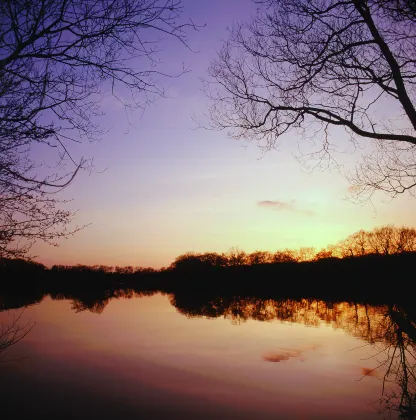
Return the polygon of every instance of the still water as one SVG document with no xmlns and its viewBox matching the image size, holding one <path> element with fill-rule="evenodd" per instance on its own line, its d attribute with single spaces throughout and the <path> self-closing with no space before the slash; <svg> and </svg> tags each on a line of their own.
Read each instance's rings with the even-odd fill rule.
<svg viewBox="0 0 416 420">
<path fill-rule="evenodd" d="M 144 296 L 131 293 L 119 293 L 119 297 L 86 307 L 74 300 L 54 300 L 47 295 L 39 304 L 0 312 L 3 329 L 21 314 L 19 325 L 34 325 L 30 332 L 19 342 L 1 354 L 0 373 L 1 406 L 8 419 L 38 418 L 47 419 L 166 419 L 354 419 L 413 418 L 409 411 L 415 402 L 415 347 L 403 325 L 414 329 L 415 325 L 404 312 L 393 306 L 374 306 L 344 302 L 334 304 L 313 300 L 280 301 L 236 298 L 225 301 L 221 298 L 202 304 L 186 304 L 173 295 L 159 294 Z"/>
</svg>

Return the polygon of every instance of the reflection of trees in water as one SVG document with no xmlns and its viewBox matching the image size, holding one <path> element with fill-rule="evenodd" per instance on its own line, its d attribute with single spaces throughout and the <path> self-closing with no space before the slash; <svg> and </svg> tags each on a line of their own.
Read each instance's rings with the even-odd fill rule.
<svg viewBox="0 0 416 420">
<path fill-rule="evenodd" d="M 416 418 L 416 319 L 402 308 L 393 305 L 388 307 L 388 326 L 385 333 L 384 340 L 385 345 L 381 347 L 379 356 L 380 366 L 384 367 L 385 371 L 383 382 L 383 394 L 381 402 L 385 410 L 394 411 L 398 412 L 400 419 L 412 420 Z M 397 390 L 385 392 L 386 383 L 396 385 Z"/>
<path fill-rule="evenodd" d="M 218 317 L 222 316 L 234 323 L 244 322 L 248 320 L 269 321 L 277 320 L 303 324 L 309 326 L 318 326 L 323 323 L 332 325 L 336 328 L 342 328 L 352 335 L 366 340 L 372 343 L 381 340 L 387 327 L 388 320 L 385 315 L 388 306 L 373 306 L 368 304 L 346 303 L 348 302 L 335 303 L 312 299 L 283 299 L 279 300 L 250 297 L 217 297 L 213 299 L 205 299 L 201 296 L 171 295 L 170 301 L 180 313 L 188 317 Z"/>
<path fill-rule="evenodd" d="M 129 299 L 155 295 L 156 291 L 136 291 L 133 289 L 127 288 L 125 289 L 118 289 L 99 291 L 87 291 L 89 290 L 82 291 L 61 293 L 51 294 L 51 298 L 55 300 L 71 300 L 71 309 L 78 313 L 87 310 L 93 313 L 101 314 L 112 299 Z"/>
<path fill-rule="evenodd" d="M 250 297 L 219 297 L 206 299 L 202 296 L 196 297 L 185 295 L 171 295 L 170 300 L 180 313 L 188 317 L 223 317 L 236 324 L 249 320 L 268 321 L 276 320 L 316 327 L 322 324 L 331 325 L 335 328 L 343 330 L 375 347 L 379 370 L 384 371 L 382 397 L 380 401 L 382 410 L 396 411 L 401 419 L 412 420 L 416 419 L 416 311 L 412 308 L 405 308 L 394 305 L 376 305 L 342 302 L 335 303 L 312 299 L 285 299 L 279 300 Z"/>
<path fill-rule="evenodd" d="M 208 292 L 191 293 L 184 291 L 169 294 L 170 303 L 183 315 L 191 318 L 200 317 L 218 318 L 223 317 L 235 324 L 249 320 L 266 321 L 278 321 L 302 324 L 308 326 L 330 325 L 337 329 L 341 329 L 353 336 L 366 341 L 370 345 L 375 346 L 377 351 L 378 370 L 385 372 L 383 384 L 382 408 L 397 412 L 401 419 L 415 419 L 416 393 L 416 374 L 415 370 L 416 358 L 416 310 L 413 306 L 401 307 L 394 305 L 372 305 L 364 303 L 344 302 L 329 302 L 313 299 L 274 299 L 270 297 L 215 295 Z M 88 311 L 100 314 L 112 299 L 130 299 L 153 295 L 158 292 L 154 290 L 144 291 L 128 287 L 124 288 L 110 288 L 98 290 L 85 290 L 75 288 L 50 294 L 51 298 L 57 300 L 72 300 L 71 308 L 77 312 Z M 0 301 L 4 308 L 19 307 L 15 297 L 9 302 L 4 296 Z M 39 301 L 41 296 L 33 294 L 34 301 Z M 21 303 L 24 305 L 28 304 L 28 299 L 24 298 Z"/>
<path fill-rule="evenodd" d="M 127 299 L 138 298 L 146 296 L 151 296 L 158 292 L 155 290 L 136 290 L 132 288 L 111 288 L 103 289 L 97 288 L 93 289 L 74 287 L 69 290 L 48 292 L 43 292 L 37 291 L 31 294 L 4 294 L 0 295 L 0 312 L 11 309 L 16 309 L 40 303 L 48 294 L 52 300 L 70 300 L 72 309 L 77 312 L 88 311 L 95 313 L 102 313 L 105 308 L 112 299 Z"/>
<path fill-rule="evenodd" d="M 81 312 L 87 310 L 94 313 L 101 314 L 109 302 L 111 298 L 109 296 L 110 292 L 106 291 L 100 293 L 94 292 L 90 292 L 87 291 L 75 294 L 71 293 L 61 293 L 51 294 L 51 298 L 54 300 L 71 300 L 71 309 L 77 312 Z"/>
<path fill-rule="evenodd" d="M 11 293 L 0 295 L 0 312 L 12 309 L 17 309 L 28 306 L 40 303 L 46 295 L 41 292 L 37 292 L 30 294 L 23 292 L 18 293 L 20 294 L 11 294 Z"/>
</svg>

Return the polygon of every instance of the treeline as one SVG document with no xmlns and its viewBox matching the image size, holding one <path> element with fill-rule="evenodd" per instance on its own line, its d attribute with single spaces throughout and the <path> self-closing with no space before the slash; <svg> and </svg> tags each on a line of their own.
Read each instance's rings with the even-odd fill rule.
<svg viewBox="0 0 416 420">
<path fill-rule="evenodd" d="M 142 275 L 155 273 L 162 271 L 148 267 L 146 268 L 138 266 L 124 266 L 126 267 L 112 266 L 98 265 L 90 266 L 78 264 L 74 266 L 58 265 L 54 265 L 50 270 L 51 272 L 56 273 L 64 274 L 70 272 L 74 274 L 87 275 L 105 275 L 120 276 L 136 274 L 136 275 L 140 274 Z"/>
<path fill-rule="evenodd" d="M 204 253 L 189 252 L 179 256 L 167 267 L 158 269 L 130 266 L 125 267 L 98 265 L 91 266 L 83 265 L 54 265 L 49 271 L 44 265 L 31 261 L 20 259 L 0 259 L 0 273 L 32 273 L 40 274 L 47 271 L 64 276 L 94 277 L 147 276 L 162 272 L 183 271 L 200 271 L 211 268 L 222 268 L 244 266 L 254 266 L 267 264 L 316 262 L 322 260 L 332 260 L 368 256 L 388 256 L 416 252 L 416 229 L 411 227 L 387 225 L 375 228 L 370 231 L 361 230 L 352 234 L 337 244 L 328 246 L 320 250 L 310 247 L 304 247 L 296 250 L 286 249 L 273 252 L 259 250 L 251 253 L 247 253 L 237 248 L 233 248 L 225 253 L 208 252 Z"/>
<path fill-rule="evenodd" d="M 331 245 L 319 250 L 312 247 L 304 247 L 297 250 L 279 250 L 273 253 L 268 251 L 258 251 L 247 253 L 234 247 L 227 253 L 196 253 L 190 252 L 177 257 L 168 269 L 181 269 L 189 267 L 207 266 L 216 267 L 227 267 L 245 265 L 251 266 L 260 264 L 293 263 L 317 261 L 324 259 L 345 258 L 372 255 L 382 256 L 402 254 L 416 251 L 416 229 L 404 226 L 398 227 L 388 226 L 378 227 L 370 231 L 361 230 L 352 234 L 335 245 Z"/>
<path fill-rule="evenodd" d="M 371 231 L 367 231 L 361 230 L 351 235 L 337 245 L 328 249 L 341 257 L 360 256 L 371 254 L 382 255 L 386 255 L 399 254 L 405 252 L 412 252 L 416 251 L 416 229 L 404 226 L 400 227 L 395 227 L 392 225 L 388 225 L 379 228 L 375 228 Z"/>
</svg>

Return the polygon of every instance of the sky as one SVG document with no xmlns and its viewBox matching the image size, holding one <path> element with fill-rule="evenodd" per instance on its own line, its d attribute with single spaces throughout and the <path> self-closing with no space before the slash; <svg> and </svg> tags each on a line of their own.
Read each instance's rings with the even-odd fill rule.
<svg viewBox="0 0 416 420">
<path fill-rule="evenodd" d="M 168 95 L 141 111 L 129 112 L 112 95 L 106 95 L 100 104 L 106 115 L 99 122 L 107 131 L 100 142 L 79 146 L 74 153 L 95 159 L 92 173 L 82 172 L 59 198 L 72 200 L 64 207 L 78 211 L 72 227 L 85 226 L 80 232 L 59 241 L 58 248 L 38 242 L 31 251 L 38 261 L 50 266 L 54 264 L 129 265 L 159 268 L 170 265 L 176 257 L 186 252 L 225 252 L 234 247 L 250 252 L 257 250 L 274 251 L 287 248 L 314 247 L 318 249 L 337 242 L 360 229 L 370 230 L 374 227 L 389 224 L 415 226 L 416 199 L 404 195 L 393 200 L 384 195 L 376 195 L 372 204 L 360 205 L 347 199 L 349 184 L 342 172 L 352 168 L 359 158 L 359 152 L 337 156 L 343 169 L 322 171 L 301 165 L 296 159 L 300 154 L 296 134 L 289 134 L 278 148 L 265 154 L 256 145 L 229 138 L 226 132 L 207 130 L 194 121 L 206 123 L 209 100 L 203 90 L 202 80 L 208 77 L 207 68 L 227 36 L 227 31 L 235 22 L 248 20 L 255 9 L 250 0 L 184 0 L 183 19 L 191 18 L 198 25 L 206 25 L 189 33 L 188 48 L 173 39 L 160 44 L 161 69 L 177 75 L 184 64 L 189 71 L 179 77 L 160 79 Z"/>
</svg>

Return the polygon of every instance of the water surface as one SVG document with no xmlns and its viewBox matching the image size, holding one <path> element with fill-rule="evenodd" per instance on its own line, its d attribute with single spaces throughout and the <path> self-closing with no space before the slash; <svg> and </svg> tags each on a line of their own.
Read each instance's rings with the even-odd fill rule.
<svg viewBox="0 0 416 420">
<path fill-rule="evenodd" d="M 403 391 L 400 380 L 403 366 L 413 368 L 412 361 L 400 364 L 402 354 L 414 355 L 414 343 L 407 332 L 397 329 L 406 323 L 395 318 L 408 319 L 401 309 L 390 306 L 374 306 L 343 302 L 334 304 L 310 299 L 277 301 L 254 298 L 218 298 L 202 301 L 192 297 L 160 294 L 145 297 L 130 291 L 120 291 L 110 299 L 90 302 L 46 297 L 38 304 L 26 307 L 21 315 L 20 324 L 36 322 L 31 331 L 18 343 L 2 354 L 0 385 L 3 409 L 16 419 L 32 416 L 47 419 L 179 418 L 218 419 L 367 419 L 399 418 Z M 0 319 L 5 326 L 21 313 L 22 308 L 0 312 Z M 388 381 L 382 380 L 391 362 Z M 407 381 L 406 386 L 412 391 L 414 383 Z"/>
</svg>

